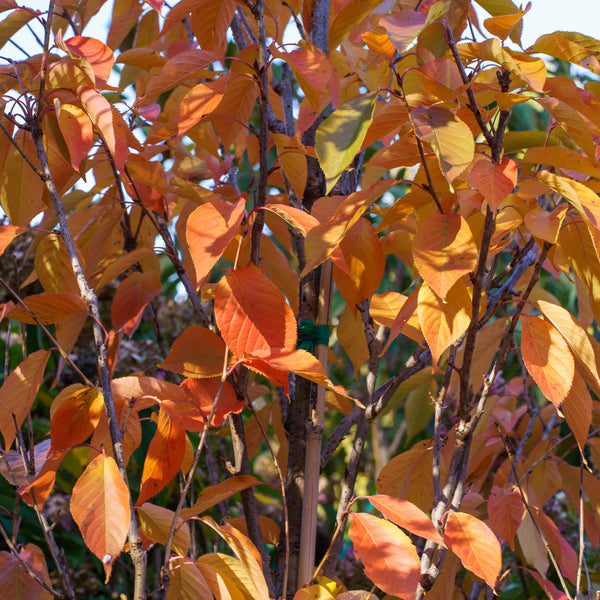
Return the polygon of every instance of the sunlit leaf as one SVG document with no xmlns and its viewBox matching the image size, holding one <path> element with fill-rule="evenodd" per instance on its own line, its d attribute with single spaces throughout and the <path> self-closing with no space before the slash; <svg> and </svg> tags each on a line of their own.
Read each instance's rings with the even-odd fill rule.
<svg viewBox="0 0 600 600">
<path fill-rule="evenodd" d="M 198 597 L 206 600 L 212 600 L 214 597 L 206 580 L 193 559 L 183 556 L 174 556 L 169 561 L 169 576 L 170 578 L 169 589 L 166 596 L 167 600 L 196 600 Z"/>
<path fill-rule="evenodd" d="M 365 0 L 360 2 L 352 2 L 344 4 L 341 10 L 337 11 L 332 15 L 332 19 L 329 31 L 329 51 L 332 52 L 347 38 L 349 33 L 378 6 L 382 3 L 382 0 Z"/>
<path fill-rule="evenodd" d="M 539 317 L 528 317 L 522 316 L 520 320 L 522 329 L 521 340 L 521 349 L 524 363 L 542 393 L 558 408 L 571 389 L 575 371 L 575 361 L 567 343 L 554 326 Z"/>
<path fill-rule="evenodd" d="M 376 95 L 360 95 L 345 103 L 324 120 L 317 130 L 315 145 L 320 164 L 326 178 L 326 192 L 330 191 L 344 171 L 352 162 L 359 151 L 373 117 L 373 113 L 376 101 Z"/>
<path fill-rule="evenodd" d="M 445 546 L 441 536 L 426 513 L 409 501 L 394 497 L 381 494 L 373 495 L 368 497 L 370 503 L 382 513 L 388 520 L 416 535 L 433 541 L 440 545 Z"/>
<path fill-rule="evenodd" d="M 186 435 L 181 423 L 181 419 L 176 411 L 170 405 L 172 401 L 166 400 L 161 403 L 158 417 L 157 428 L 148 449 L 144 462 L 140 491 L 136 505 L 140 505 L 159 492 L 174 478 L 181 467 L 186 447 Z"/>
<path fill-rule="evenodd" d="M 278 288 L 261 273 L 248 267 L 230 272 L 222 278 L 217 287 L 214 308 L 216 321 L 224 341 L 236 356 L 242 357 L 246 354 L 255 354 L 257 350 L 291 349 L 295 347 L 297 334 L 296 321 L 291 308 Z"/>
<path fill-rule="evenodd" d="M 60 407 L 56 410 L 52 416 L 50 431 L 52 443 L 51 452 L 72 447 L 84 442 L 94 431 L 104 410 L 104 398 L 102 393 L 99 389 L 86 387 L 77 391 L 61 403 Z"/>
<path fill-rule="evenodd" d="M 88 465 L 73 487 L 70 503 L 71 513 L 80 530 L 86 545 L 100 560 L 104 566 L 107 582 L 110 576 L 113 564 L 121 551 L 126 539 L 131 517 L 129 491 L 113 458 L 101 453 Z"/>
<path fill-rule="evenodd" d="M 87 156 L 94 142 L 93 128 L 91 120 L 85 112 L 79 107 L 72 104 L 59 104 L 57 101 L 58 106 L 57 111 L 57 116 L 60 129 L 69 150 L 69 155 L 72 167 L 78 171 L 81 163 Z"/>
<path fill-rule="evenodd" d="M 469 514 L 460 512 L 449 512 L 444 531 L 444 539 L 447 545 L 460 559 L 464 567 L 483 579 L 492 589 L 494 588 L 502 566 L 502 556 L 500 544 L 494 533 L 484 522 Z"/>
<path fill-rule="evenodd" d="M 574 375 L 573 384 L 561 405 L 561 409 L 565 416 L 567 423 L 572 431 L 579 446 L 582 452 L 587 440 L 592 418 L 593 402 L 584 380 L 576 370 Z"/>
<path fill-rule="evenodd" d="M 217 553 L 203 554 L 197 560 L 197 564 L 206 577 L 207 569 L 211 569 L 222 577 L 227 593 L 231 594 L 233 600 L 245 600 L 249 598 L 258 598 L 258 592 L 252 578 L 244 564 L 237 558 L 225 554 Z"/>
<path fill-rule="evenodd" d="M 589 70 L 595 74 L 600 76 L 600 41 L 586 35 L 574 32 L 560 31 L 543 35 L 538 38 L 532 47 L 532 51 L 547 54 L 574 64 L 578 66 Z"/>
<path fill-rule="evenodd" d="M 210 273 L 213 267 L 238 232 L 244 212 L 245 203 L 242 198 L 235 205 L 231 206 L 221 201 L 212 202 L 201 205 L 190 214 L 186 222 L 186 241 L 189 246 L 191 256 L 194 266 L 197 284 L 200 285 Z"/>
<path fill-rule="evenodd" d="M 508 158 L 504 158 L 502 162 L 497 164 L 485 159 L 478 160 L 474 165 L 471 171 L 471 178 L 474 185 L 481 193 L 487 201 L 492 210 L 497 210 L 500 204 L 513 190 L 517 183 L 518 175 L 517 167 L 515 162 Z"/>
<path fill-rule="evenodd" d="M 178 125 L 178 137 L 180 137 L 197 124 L 215 109 L 220 103 L 224 93 L 227 80 L 226 77 L 221 77 L 216 80 L 198 84 L 189 91 L 182 100 L 179 106 L 179 110 L 177 119 Z"/>
<path fill-rule="evenodd" d="M 387 521 L 365 513 L 353 513 L 349 533 L 355 553 L 364 565 L 365 573 L 374 584 L 385 592 L 404 599 L 413 599 L 420 575 L 420 564 L 415 547 L 409 537 L 400 529 Z"/>
<path fill-rule="evenodd" d="M 105 87 L 111 73 L 114 62 L 114 58 L 112 50 L 99 40 L 89 37 L 79 36 L 75 36 L 59 44 L 64 50 L 73 56 L 83 58 L 88 62 L 92 69 L 94 76 L 96 89 L 101 90 Z"/>
</svg>

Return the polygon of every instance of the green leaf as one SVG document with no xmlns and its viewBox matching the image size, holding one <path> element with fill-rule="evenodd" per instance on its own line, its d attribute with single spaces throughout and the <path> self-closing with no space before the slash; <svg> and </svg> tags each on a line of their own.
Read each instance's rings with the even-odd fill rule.
<svg viewBox="0 0 600 600">
<path fill-rule="evenodd" d="M 326 177 L 326 193 L 329 193 L 343 172 L 351 163 L 359 151 L 372 120 L 376 101 L 376 95 L 369 96 L 358 96 L 347 102 L 325 119 L 316 132 L 316 152 Z"/>
</svg>

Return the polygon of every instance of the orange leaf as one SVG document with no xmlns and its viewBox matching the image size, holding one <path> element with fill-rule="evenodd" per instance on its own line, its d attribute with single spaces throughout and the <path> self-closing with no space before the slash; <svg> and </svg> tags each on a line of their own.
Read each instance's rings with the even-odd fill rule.
<svg viewBox="0 0 600 600">
<path fill-rule="evenodd" d="M 228 478 L 217 484 L 209 486 L 203 489 L 194 505 L 190 507 L 182 509 L 180 514 L 183 519 L 187 519 L 198 515 L 235 494 L 250 487 L 263 483 L 255 477 L 250 475 L 239 475 Z"/>
<path fill-rule="evenodd" d="M 114 62 L 114 58 L 112 50 L 102 42 L 93 38 L 80 36 L 76 36 L 59 44 L 63 49 L 73 56 L 84 58 L 91 65 L 95 78 L 95 87 L 98 91 L 104 88 L 110 76 Z"/>
<path fill-rule="evenodd" d="M 182 426 L 188 431 L 202 431 L 208 418 L 221 383 L 220 379 L 216 378 L 199 379 L 189 378 L 182 382 L 180 386 L 193 402 L 174 402 L 174 406 L 182 418 Z M 237 414 L 243 410 L 244 404 L 237 398 L 234 388 L 226 381 L 221 392 L 215 413 L 210 424 L 213 427 L 223 425 L 228 415 L 232 413 Z"/>
<path fill-rule="evenodd" d="M 420 274 L 431 289 L 443 300 L 450 289 L 459 279 L 476 268 L 478 256 L 478 250 L 470 229 L 465 219 L 457 214 L 441 214 L 436 212 L 421 223 L 413 240 L 413 254 L 416 266 Z"/>
<path fill-rule="evenodd" d="M 71 513 L 80 530 L 86 545 L 103 563 L 107 582 L 110 577 L 113 563 L 121 551 L 126 539 L 131 518 L 129 491 L 113 458 L 102 453 L 92 460 L 73 487 L 70 504 Z"/>
<path fill-rule="evenodd" d="M 28 505 L 32 506 L 35 504 L 41 510 L 54 485 L 58 469 L 69 450 L 63 450 L 53 454 L 43 462 L 41 468 L 36 474 L 35 478 L 31 483 L 20 488 L 18 492 Z"/>
<path fill-rule="evenodd" d="M 167 600 L 193 600 L 197 598 L 201 598 L 207 600 L 212 600 L 214 597 L 208 584 L 202 573 L 193 559 L 182 556 L 175 556 L 169 559 L 169 579 L 170 577 L 169 589 L 166 596 Z"/>
<path fill-rule="evenodd" d="M 2 225 L 0 228 L 0 255 L 4 252 L 8 245 L 13 241 L 15 237 L 27 230 L 27 227 L 22 227 L 11 225 Z"/>
<path fill-rule="evenodd" d="M 226 347 L 220 337 L 208 329 L 197 326 L 189 326 L 183 332 L 175 341 L 166 359 L 158 365 L 162 368 L 179 373 L 187 377 L 215 377 L 221 375 L 226 351 Z"/>
<path fill-rule="evenodd" d="M 573 383 L 575 370 L 575 361 L 567 343 L 554 326 L 539 317 L 528 317 L 522 316 L 520 320 L 522 329 L 521 340 L 521 348 L 523 360 L 529 372 L 544 395 L 558 408 L 571 389 Z"/>
<path fill-rule="evenodd" d="M 242 357 L 246 354 L 254 354 L 260 350 L 264 351 L 292 349 L 296 346 L 297 332 L 296 321 L 291 308 L 278 288 L 261 273 L 249 268 L 233 270 L 223 277 L 217 286 L 214 305 L 215 318 L 223 339 L 232 352 L 238 357 Z"/>
<path fill-rule="evenodd" d="M 135 272 L 131 274 L 120 283 L 115 294 L 111 307 L 111 317 L 114 328 L 118 331 L 122 331 L 131 338 L 139 326 L 145 309 L 148 305 L 162 291 L 162 284 L 157 273 L 150 271 L 148 272 Z"/>
<path fill-rule="evenodd" d="M 442 538 L 429 517 L 418 507 L 411 502 L 400 498 L 381 494 L 366 497 L 370 503 L 382 513 L 388 520 L 416 535 L 433 541 L 440 545 L 445 546 Z"/>
<path fill-rule="evenodd" d="M 392 343 L 402 331 L 405 326 L 417 310 L 419 293 L 420 288 L 416 288 L 402 304 L 391 326 L 390 334 L 387 342 L 382 354 L 384 354 Z"/>
<path fill-rule="evenodd" d="M 88 314 L 88 306 L 84 300 L 79 295 L 71 293 L 56 293 L 42 292 L 42 293 L 29 296 L 23 300 L 25 304 L 30 310 L 39 320 L 42 324 L 53 324 L 69 318 L 77 314 Z M 28 324 L 36 324 L 36 322 L 29 312 L 20 306 L 16 306 L 8 315 L 11 319 Z"/>
<path fill-rule="evenodd" d="M 492 530 L 501 538 L 508 543 L 514 552 L 514 536 L 525 515 L 525 508 L 518 488 L 514 485 L 507 485 L 504 489 L 493 485 L 488 501 L 488 513 Z"/>
<path fill-rule="evenodd" d="M 348 275 L 336 268 L 334 272 L 334 277 L 337 287 L 351 309 L 355 312 L 355 307 L 368 297 L 375 292 L 380 283 L 384 273 L 385 259 L 381 243 L 372 224 L 367 219 L 361 218 L 350 228 L 342 240 L 340 246 L 348 268 Z"/>
<path fill-rule="evenodd" d="M 51 425 L 51 435 L 52 445 L 49 452 L 70 448 L 84 442 L 94 431 L 99 421 L 104 408 L 104 398 L 102 392 L 96 388 L 86 387 L 75 392 L 69 398 L 65 399 L 52 416 Z"/>
<path fill-rule="evenodd" d="M 463 281 L 458 280 L 448 293 L 444 302 L 424 283 L 419 289 L 417 310 L 423 334 L 432 354 L 432 363 L 436 365 L 442 353 L 461 337 L 468 327 L 471 319 L 471 299 Z"/>
<path fill-rule="evenodd" d="M 494 588 L 502 566 L 502 557 L 500 544 L 494 533 L 484 522 L 469 514 L 458 512 L 450 512 L 446 521 L 444 533 L 444 539 L 447 545 L 460 559 L 464 567 L 483 579 L 489 587 Z"/>
<path fill-rule="evenodd" d="M 400 529 L 387 521 L 365 513 L 353 513 L 349 534 L 352 541 L 355 553 L 364 565 L 366 574 L 372 582 L 386 593 L 405 599 L 410 599 L 414 598 L 420 575 L 420 564 L 415 547 L 408 536 Z"/>
<path fill-rule="evenodd" d="M 275 213 L 283 219 L 292 227 L 304 236 L 315 226 L 319 225 L 319 221 L 312 215 L 302 210 L 285 205 L 273 203 L 265 205 L 265 210 Z"/>
<path fill-rule="evenodd" d="M 138 506 L 159 492 L 174 478 L 181 467 L 185 452 L 186 444 L 186 436 L 185 431 L 181 425 L 181 419 L 169 400 L 165 400 L 161 403 L 159 412 L 157 429 L 150 443 L 144 464 L 141 487 L 138 499 L 136 503 Z"/>
<path fill-rule="evenodd" d="M 18 428 L 24 421 L 35 400 L 39 387 L 41 383 L 50 352 L 45 350 L 39 350 L 31 354 L 12 371 L 0 389 L 0 431 L 4 440 L 4 450 L 8 451 L 16 436 L 15 423 Z"/>
<path fill-rule="evenodd" d="M 180 102 L 177 119 L 178 121 L 178 139 L 182 136 L 190 129 L 202 121 L 205 117 L 216 109 L 224 95 L 227 77 L 221 77 L 213 81 L 199 84 L 193 87 L 184 97 Z"/>
<path fill-rule="evenodd" d="M 233 206 L 221 201 L 217 201 L 204 204 L 193 210 L 187 219 L 185 235 L 196 274 L 196 283 L 198 287 L 206 278 L 229 244 L 238 232 L 244 214 L 245 202 L 241 199 Z"/>
<path fill-rule="evenodd" d="M 516 163 L 512 160 L 508 158 L 504 158 L 501 163 L 494 163 L 486 158 L 476 161 L 471 171 L 471 179 L 474 185 L 481 193 L 487 201 L 490 207 L 494 211 L 498 209 L 500 204 L 513 189 L 517 185 L 518 173 Z"/>
</svg>

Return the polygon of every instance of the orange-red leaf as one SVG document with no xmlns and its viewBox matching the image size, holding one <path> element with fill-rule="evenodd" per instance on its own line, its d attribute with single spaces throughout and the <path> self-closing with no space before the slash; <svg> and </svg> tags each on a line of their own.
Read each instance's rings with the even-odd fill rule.
<svg viewBox="0 0 600 600">
<path fill-rule="evenodd" d="M 52 416 L 51 425 L 51 436 L 52 444 L 50 450 L 51 452 L 72 447 L 84 442 L 94 431 L 100 419 L 104 406 L 104 400 L 102 392 L 96 388 L 86 387 L 75 392 L 61 404 Z"/>
<path fill-rule="evenodd" d="M 500 204 L 513 189 L 517 185 L 518 173 L 516 163 L 512 160 L 505 157 L 501 163 L 494 163 L 486 158 L 477 161 L 474 165 L 471 171 L 471 179 L 474 185 L 481 193 L 487 201 L 492 210 L 497 210 Z"/>
<path fill-rule="evenodd" d="M 141 322 L 144 310 L 148 305 L 162 290 L 162 284 L 157 273 L 151 271 L 147 272 L 135 272 L 131 274 L 119 284 L 111 306 L 111 317 L 114 328 L 118 331 L 122 331 L 131 338 Z"/>
<path fill-rule="evenodd" d="M 441 214 L 436 212 L 421 223 L 414 238 L 413 247 L 413 256 L 419 273 L 431 289 L 443 300 L 452 286 L 462 277 L 475 269 L 478 257 L 478 250 L 470 229 L 464 218 L 457 214 Z"/>
<path fill-rule="evenodd" d="M 208 329 L 197 326 L 191 326 L 186 328 L 180 336 L 176 339 L 168 356 L 159 366 L 164 369 L 176 372 L 188 377 L 215 377 L 221 375 L 226 351 L 226 346 L 218 335 Z"/>
<path fill-rule="evenodd" d="M 233 207 L 223 201 L 218 201 L 202 204 L 191 213 L 187 219 L 185 235 L 196 274 L 196 282 L 198 286 L 204 281 L 229 244 L 238 232 L 244 212 L 245 202 L 241 198 Z"/>
<path fill-rule="evenodd" d="M 81 36 L 74 36 L 68 40 L 64 41 L 62 45 L 64 49 L 72 55 L 83 58 L 87 61 L 92 68 L 95 80 L 95 87 L 98 91 L 104 88 L 110 76 L 114 62 L 114 58 L 112 50 L 102 42 L 93 38 Z"/>
<path fill-rule="evenodd" d="M 184 96 L 179 106 L 177 121 L 178 121 L 178 137 L 183 136 L 188 130 L 196 125 L 217 108 L 223 97 L 227 81 L 227 77 L 221 77 L 213 81 L 197 84 Z"/>
<path fill-rule="evenodd" d="M 445 524 L 444 539 L 447 545 L 460 559 L 464 567 L 483 579 L 489 587 L 494 588 L 502 566 L 502 557 L 500 544 L 494 533 L 484 522 L 469 514 L 458 512 L 450 512 Z"/>
<path fill-rule="evenodd" d="M 576 370 L 574 375 L 573 384 L 569 392 L 562 403 L 561 407 L 566 419 L 568 425 L 571 429 L 582 452 L 587 440 L 590 426 L 592 422 L 592 416 L 593 402 L 584 380 Z"/>
<path fill-rule="evenodd" d="M 144 464 L 142 475 L 142 483 L 139 496 L 136 505 L 140 505 L 159 492 L 174 478 L 181 467 L 185 452 L 186 444 L 186 436 L 185 431 L 181 425 L 181 419 L 176 411 L 172 406 L 172 401 L 166 400 L 161 403 L 158 419 L 157 429 L 150 443 Z"/>
<path fill-rule="evenodd" d="M 385 517 L 404 529 L 416 535 L 433 541 L 443 546 L 445 545 L 441 536 L 428 516 L 418 507 L 411 502 L 403 499 L 387 495 L 380 494 L 367 497 L 370 503 L 382 513 Z"/>
<path fill-rule="evenodd" d="M 191 401 L 184 401 L 174 402 L 174 406 L 182 419 L 182 426 L 188 431 L 202 431 L 209 416 L 221 382 L 219 378 L 205 378 L 201 379 L 188 378 L 179 385 L 188 395 Z M 242 412 L 244 405 L 237 397 L 235 391 L 229 383 L 225 382 L 222 388 L 215 413 L 209 426 L 222 426 L 229 414 Z"/>
<path fill-rule="evenodd" d="M 14 440 L 16 435 L 15 422 L 18 428 L 24 421 L 35 400 L 39 387 L 41 383 L 50 352 L 45 350 L 38 350 L 30 355 L 15 368 L 5 381 L 0 389 L 0 432 L 4 440 L 4 450 L 8 451 Z"/>
<path fill-rule="evenodd" d="M 72 104 L 61 104 L 57 100 L 55 103 L 59 127 L 68 148 L 71 165 L 78 172 L 81 161 L 86 157 L 92 146 L 94 141 L 93 127 L 89 117 L 81 108 Z"/>
<path fill-rule="evenodd" d="M 542 392 L 555 406 L 559 407 L 571 389 L 573 382 L 575 370 L 575 361 L 567 343 L 555 327 L 546 321 L 538 317 L 531 317 L 521 316 L 521 348 L 523 360 L 527 369 Z"/>
<path fill-rule="evenodd" d="M 54 597 L 40 585 L 28 572 L 22 565 L 17 558 L 7 551 L 0 551 L 0 597 L 17 600 L 49 600 Z M 27 544 L 19 549 L 18 556 L 39 578 L 47 584 L 51 584 L 43 551 L 37 546 L 33 544 Z"/>
<path fill-rule="evenodd" d="M 127 537 L 131 516 L 129 491 L 113 458 L 101 453 L 90 463 L 73 487 L 70 505 L 71 513 L 81 532 L 86 546 L 102 561 L 108 581 L 114 561 L 120 553 Z"/>
<path fill-rule="evenodd" d="M 214 305 L 215 318 L 223 339 L 232 352 L 239 357 L 259 351 L 290 350 L 295 347 L 297 338 L 296 321 L 291 308 L 278 288 L 261 273 L 248 267 L 230 272 L 222 278 L 217 287 Z"/>
<path fill-rule="evenodd" d="M 400 529 L 387 521 L 365 513 L 353 513 L 349 532 L 355 552 L 364 565 L 366 574 L 372 582 L 386 593 L 405 599 L 410 599 L 414 598 L 420 574 L 420 564 L 415 547 L 409 537 Z"/>
<path fill-rule="evenodd" d="M 40 469 L 36 474 L 35 478 L 31 483 L 20 488 L 18 492 L 25 501 L 31 506 L 36 505 L 41 510 L 54 485 L 58 468 L 69 451 L 64 450 L 55 453 L 45 459 Z"/>
<path fill-rule="evenodd" d="M 28 229 L 26 227 L 22 227 L 11 225 L 2 225 L 0 228 L 0 255 L 4 252 L 6 248 L 14 239 L 17 236 Z"/>
<path fill-rule="evenodd" d="M 518 488 L 514 485 L 508 485 L 502 489 L 496 486 L 492 488 L 488 501 L 488 513 L 492 530 L 514 550 L 514 536 L 525 515 L 525 508 Z"/>
</svg>

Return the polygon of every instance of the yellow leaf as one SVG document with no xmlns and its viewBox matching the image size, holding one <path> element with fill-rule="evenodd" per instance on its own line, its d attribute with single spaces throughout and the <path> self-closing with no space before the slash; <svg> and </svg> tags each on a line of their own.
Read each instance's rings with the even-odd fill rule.
<svg viewBox="0 0 600 600">
<path fill-rule="evenodd" d="M 173 522 L 174 512 L 166 508 L 146 502 L 136 509 L 140 525 L 139 527 L 140 533 L 152 543 L 166 544 L 169 535 L 172 522 Z M 177 521 L 175 533 L 173 541 L 173 548 L 174 552 L 183 555 L 187 554 L 190 544 L 190 532 L 188 524 L 184 522 L 180 515 Z"/>
</svg>

